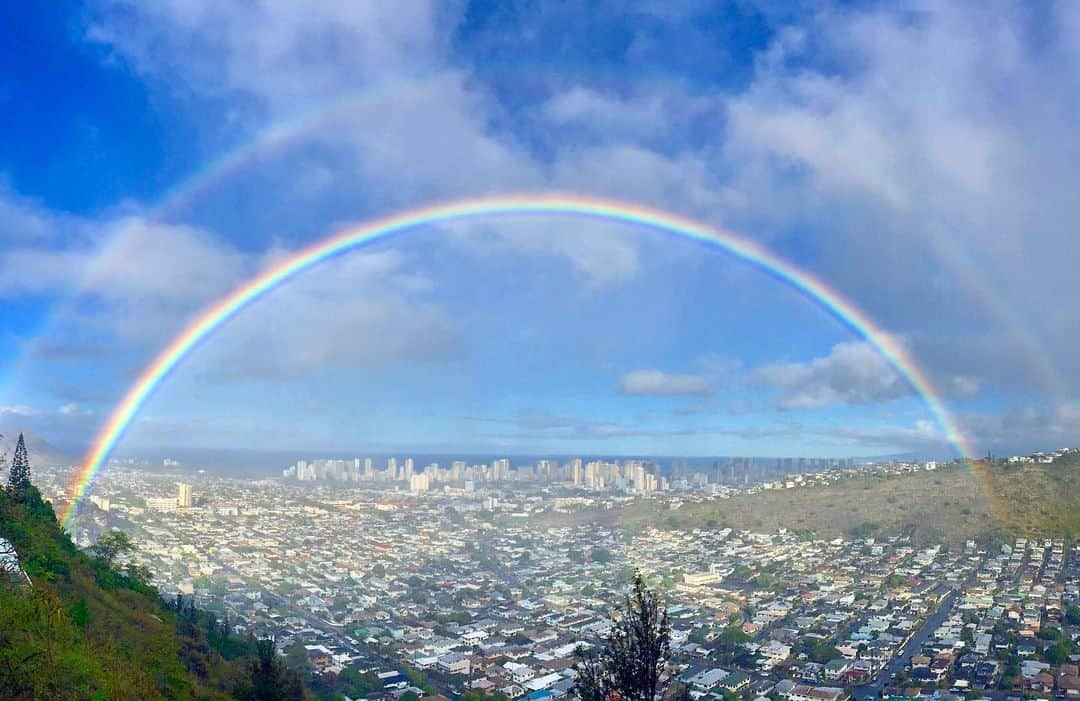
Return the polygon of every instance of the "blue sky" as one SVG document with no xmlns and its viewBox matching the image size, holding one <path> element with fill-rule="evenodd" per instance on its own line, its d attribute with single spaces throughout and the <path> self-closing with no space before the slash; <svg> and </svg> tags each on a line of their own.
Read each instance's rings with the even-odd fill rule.
<svg viewBox="0 0 1080 701">
<path fill-rule="evenodd" d="M 899 12 L 880 3 L 582 2 L 229 3 L 100 1 L 0 8 L 0 20 L 20 30 L 0 50 L 0 301 L 0 429 L 29 428 L 71 451 L 83 449 L 138 372 L 199 310 L 267 265 L 351 222 L 444 199 L 502 192 L 551 190 L 636 201 L 738 231 L 823 279 L 909 348 L 978 450 L 1025 451 L 1079 442 L 1080 306 L 1073 304 L 1080 146 L 1073 123 L 1080 92 L 1080 12 L 1073 3 L 998 3 L 993 11 L 929 1 Z M 950 450 L 924 404 L 872 348 L 807 300 L 763 273 L 700 245 L 622 225 L 551 217 L 487 220 L 433 227 L 328 262 L 258 302 L 191 355 L 148 402 L 118 450 L 127 456 L 188 447 L 281 450 L 836 456 L 913 452 L 940 457 Z"/>
</svg>

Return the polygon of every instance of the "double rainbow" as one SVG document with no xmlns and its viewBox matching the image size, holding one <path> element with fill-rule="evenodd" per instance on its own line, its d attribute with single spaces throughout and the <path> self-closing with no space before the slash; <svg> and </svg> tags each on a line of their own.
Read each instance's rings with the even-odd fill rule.
<svg viewBox="0 0 1080 701">
<path fill-rule="evenodd" d="M 201 342 L 254 301 L 308 269 L 345 251 L 423 226 L 497 215 L 571 215 L 641 226 L 712 246 L 755 266 L 815 301 L 818 305 L 873 346 L 917 392 L 940 425 L 945 437 L 964 458 L 973 453 L 930 379 L 904 347 L 851 302 L 810 273 L 788 263 L 749 239 L 675 214 L 627 202 L 554 193 L 542 194 L 501 195 L 451 201 L 401 212 L 351 228 L 314 243 L 254 277 L 204 310 L 154 358 L 131 386 L 98 433 L 69 490 L 73 498 L 61 520 L 68 524 L 111 452 L 144 403 L 177 365 Z"/>
</svg>

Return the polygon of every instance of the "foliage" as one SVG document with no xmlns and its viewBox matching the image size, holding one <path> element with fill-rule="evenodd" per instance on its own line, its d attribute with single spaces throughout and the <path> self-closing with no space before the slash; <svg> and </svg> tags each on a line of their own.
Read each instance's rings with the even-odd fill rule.
<svg viewBox="0 0 1080 701">
<path fill-rule="evenodd" d="M 867 521 L 863 521 L 850 530 L 850 535 L 852 539 L 863 539 L 871 536 L 874 532 L 878 531 L 880 527 L 877 523 Z"/>
<path fill-rule="evenodd" d="M 1042 640 L 1056 641 L 1062 639 L 1062 631 L 1057 628 L 1049 626 L 1043 626 L 1037 633 L 1037 637 Z"/>
<path fill-rule="evenodd" d="M 113 530 L 100 537 L 90 549 L 91 553 L 110 567 L 114 566 L 116 558 L 120 555 L 129 553 L 134 550 L 134 546 L 129 537 L 125 532 L 118 530 Z"/>
<path fill-rule="evenodd" d="M 351 698 L 364 697 L 383 688 L 383 684 L 376 674 L 372 671 L 361 673 L 353 668 L 346 668 L 338 676 L 338 682 L 344 694 Z"/>
<path fill-rule="evenodd" d="M 20 432 L 9 474 L 8 490 L 13 498 L 20 501 L 25 501 L 28 491 L 31 486 L 30 464 L 23 434 Z"/>
<path fill-rule="evenodd" d="M 842 654 L 835 648 L 821 642 L 816 642 L 810 648 L 807 654 L 813 662 L 820 663 L 826 663 L 832 660 L 842 657 Z"/>
<path fill-rule="evenodd" d="M 1064 639 L 1053 644 L 1042 652 L 1042 657 L 1052 664 L 1063 664 L 1069 661 L 1069 657 L 1074 651 L 1074 647 L 1068 639 Z"/>
<path fill-rule="evenodd" d="M 575 692 L 581 701 L 606 701 L 612 697 L 624 701 L 654 701 L 663 697 L 670 686 L 670 678 L 663 676 L 670 653 L 670 628 L 665 607 L 656 592 L 648 589 L 641 574 L 636 572 L 634 578 L 632 591 L 626 598 L 607 638 L 596 652 L 579 652 Z"/>
<path fill-rule="evenodd" d="M 89 699 L 305 699 L 301 679 L 293 674 L 275 687 L 274 695 L 258 695 L 257 674 L 269 669 L 256 654 L 256 641 L 230 635 L 228 620 L 222 622 L 179 597 L 172 605 L 164 603 L 138 567 L 120 571 L 111 565 L 130 543 L 126 536 L 109 534 L 93 556 L 77 549 L 59 525 L 52 508 L 31 483 L 18 497 L 0 489 L 0 534 L 14 546 L 34 585 L 0 584 L 0 698 Z"/>
<path fill-rule="evenodd" d="M 276 651 L 276 642 L 272 637 L 256 641 L 256 658 L 250 663 L 251 673 L 250 692 L 247 688 L 237 697 L 250 701 L 302 701 L 307 697 L 299 675 L 285 667 L 278 657 Z"/>
<path fill-rule="evenodd" d="M 744 582 L 750 579 L 753 575 L 752 570 L 744 564 L 739 563 L 734 566 L 734 568 L 729 576 L 736 581 L 742 581 Z"/>
<path fill-rule="evenodd" d="M 426 673 L 421 670 L 415 668 L 407 665 L 402 665 L 402 671 L 403 673 L 409 681 L 411 685 L 425 690 L 430 688 Z"/>
<path fill-rule="evenodd" d="M 591 549 L 590 556 L 593 561 L 600 564 L 606 564 L 610 562 L 612 557 L 610 550 L 600 546 L 596 546 Z"/>
<path fill-rule="evenodd" d="M 751 637 L 746 633 L 742 629 L 738 624 L 732 623 L 724 628 L 718 637 L 721 647 L 731 649 L 750 641 Z"/>
<path fill-rule="evenodd" d="M 460 701 L 508 701 L 507 697 L 502 692 L 487 692 L 483 690 L 475 689 L 471 689 L 464 692 L 460 697 Z"/>
<path fill-rule="evenodd" d="M 910 583 L 909 579 L 903 575 L 895 573 L 893 573 L 885 577 L 884 584 L 887 589 L 895 589 L 907 587 Z"/>
</svg>

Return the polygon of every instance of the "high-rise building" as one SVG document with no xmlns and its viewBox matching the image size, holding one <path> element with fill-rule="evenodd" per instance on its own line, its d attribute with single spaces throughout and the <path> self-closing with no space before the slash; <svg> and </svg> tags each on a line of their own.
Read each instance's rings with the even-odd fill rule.
<svg viewBox="0 0 1080 701">
<path fill-rule="evenodd" d="M 181 508 L 190 508 L 193 504 L 192 489 L 190 484 L 182 483 L 177 483 L 178 491 L 177 505 Z"/>
<path fill-rule="evenodd" d="M 599 473 L 599 464 L 597 461 L 593 461 L 586 464 L 584 475 L 584 486 L 588 489 L 600 489 L 601 487 Z"/>
</svg>

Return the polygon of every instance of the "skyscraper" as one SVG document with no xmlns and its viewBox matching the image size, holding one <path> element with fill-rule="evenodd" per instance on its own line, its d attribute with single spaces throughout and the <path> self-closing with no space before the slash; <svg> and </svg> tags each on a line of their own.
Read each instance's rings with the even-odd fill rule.
<svg viewBox="0 0 1080 701">
<path fill-rule="evenodd" d="M 192 506 L 193 502 L 191 485 L 182 482 L 177 484 L 178 490 L 177 506 L 181 508 L 188 508 Z"/>
<path fill-rule="evenodd" d="M 582 462 L 580 459 L 575 459 L 570 462 L 571 483 L 575 486 L 581 486 L 583 481 Z"/>
</svg>

